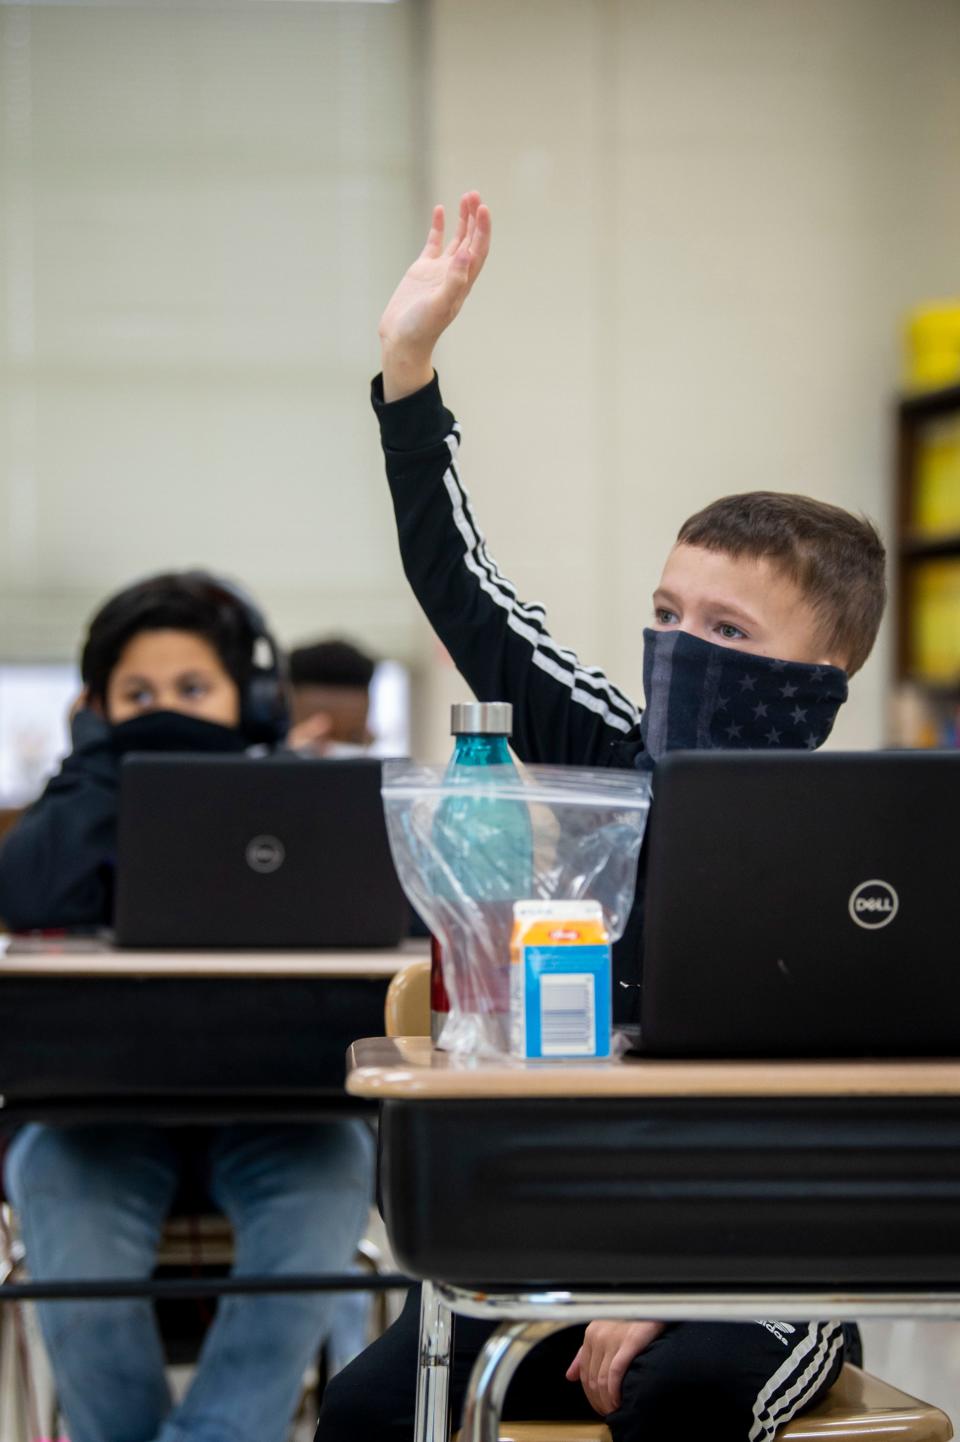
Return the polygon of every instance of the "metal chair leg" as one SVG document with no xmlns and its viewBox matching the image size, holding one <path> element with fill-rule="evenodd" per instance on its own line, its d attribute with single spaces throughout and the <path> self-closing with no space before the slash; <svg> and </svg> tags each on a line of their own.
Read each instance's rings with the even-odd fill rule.
<svg viewBox="0 0 960 1442">
<path fill-rule="evenodd" d="M 535 1345 L 550 1335 L 562 1329 L 565 1324 L 556 1322 L 514 1322 L 501 1324 L 487 1340 L 472 1369 L 465 1402 L 460 1435 L 461 1442 L 498 1442 L 500 1421 L 506 1391 L 518 1365 Z"/>
<path fill-rule="evenodd" d="M 414 1442 L 450 1442 L 449 1392 L 450 1367 L 453 1347 L 453 1314 L 440 1300 L 432 1283 L 424 1282 L 422 1288 L 419 1341 L 419 1357 Z"/>
</svg>

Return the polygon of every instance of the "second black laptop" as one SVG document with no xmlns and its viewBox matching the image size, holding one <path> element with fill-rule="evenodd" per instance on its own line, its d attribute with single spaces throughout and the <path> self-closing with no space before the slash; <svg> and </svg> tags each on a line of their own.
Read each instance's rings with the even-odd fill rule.
<svg viewBox="0 0 960 1442">
<path fill-rule="evenodd" d="M 381 768 L 378 759 L 308 760 L 288 755 L 269 757 L 143 754 L 126 757 L 121 772 L 114 938 L 121 946 L 167 948 L 377 948 L 397 945 L 407 931 L 410 913 L 390 856 L 380 792 Z"/>
</svg>

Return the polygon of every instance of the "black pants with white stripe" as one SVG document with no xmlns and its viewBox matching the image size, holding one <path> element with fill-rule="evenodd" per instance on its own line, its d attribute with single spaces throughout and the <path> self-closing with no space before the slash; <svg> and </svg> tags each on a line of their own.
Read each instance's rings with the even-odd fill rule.
<svg viewBox="0 0 960 1442">
<path fill-rule="evenodd" d="M 671 1324 L 630 1366 L 624 1382 L 621 1408 L 606 1418 L 615 1442 L 676 1442 L 677 1438 L 709 1437 L 712 1442 L 769 1442 L 778 1427 L 819 1400 L 837 1377 L 844 1360 L 860 1361 L 857 1330 L 837 1323 L 697 1323 Z M 419 1288 L 413 1288 L 398 1322 L 327 1385 L 315 1442 L 412 1442 L 418 1350 Z M 566 1382 L 564 1374 L 582 1342 L 583 1326 L 558 1332 L 539 1345 L 522 1363 L 509 1390 L 504 1415 L 510 1420 L 577 1420 L 596 1417 L 579 1385 Z M 459 1420 L 472 1362 L 492 1329 L 488 1323 L 457 1317 L 450 1392 L 455 1429 Z"/>
</svg>

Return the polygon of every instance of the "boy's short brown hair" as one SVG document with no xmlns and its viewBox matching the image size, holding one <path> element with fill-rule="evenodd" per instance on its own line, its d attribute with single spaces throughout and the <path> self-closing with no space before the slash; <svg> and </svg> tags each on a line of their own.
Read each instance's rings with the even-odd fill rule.
<svg viewBox="0 0 960 1442">
<path fill-rule="evenodd" d="M 885 549 L 874 524 L 832 504 L 795 494 L 758 491 L 722 497 L 688 519 L 680 529 L 677 542 L 737 556 L 767 559 L 796 585 L 816 612 L 819 624 L 818 640 L 831 655 L 845 656 L 847 673 L 852 675 L 864 664 L 876 639 L 886 600 Z"/>
</svg>

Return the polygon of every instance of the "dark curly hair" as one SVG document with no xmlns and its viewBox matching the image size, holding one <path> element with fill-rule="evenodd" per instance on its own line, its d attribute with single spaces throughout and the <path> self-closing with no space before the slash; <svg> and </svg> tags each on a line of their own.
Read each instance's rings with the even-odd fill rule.
<svg viewBox="0 0 960 1442">
<path fill-rule="evenodd" d="M 294 648 L 289 655 L 289 675 L 292 686 L 311 685 L 368 689 L 375 671 L 375 661 L 351 643 L 340 638 L 332 638 Z"/>
<path fill-rule="evenodd" d="M 92 618 L 81 654 L 81 677 L 91 699 L 104 703 L 110 676 L 131 638 L 144 631 L 177 630 L 195 634 L 208 641 L 243 696 L 250 679 L 256 635 L 245 608 L 232 591 L 201 572 L 171 572 L 149 577 L 128 587 L 111 597 Z"/>
</svg>

